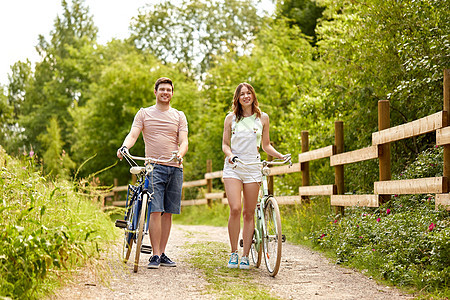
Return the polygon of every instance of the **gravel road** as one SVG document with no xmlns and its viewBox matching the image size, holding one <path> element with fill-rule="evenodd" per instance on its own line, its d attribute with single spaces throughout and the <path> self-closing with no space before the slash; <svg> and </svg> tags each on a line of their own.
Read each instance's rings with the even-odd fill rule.
<svg viewBox="0 0 450 300">
<path fill-rule="evenodd" d="M 113 271 L 105 280 L 91 268 L 87 268 L 80 270 L 72 281 L 54 295 L 50 299 L 169 299 L 216 299 L 217 295 L 211 295 L 206 292 L 207 283 L 201 271 L 189 264 L 189 255 L 186 251 L 186 243 L 201 243 L 207 241 L 216 241 L 228 244 L 227 228 L 204 226 L 174 225 L 166 253 L 179 265 L 174 268 L 162 267 L 156 270 L 146 269 L 149 255 L 142 254 L 138 273 L 133 273 L 131 262 L 124 266 L 120 261 L 118 252 L 121 247 L 121 240 L 105 257 Z M 270 277 L 265 269 L 264 262 L 260 268 L 247 271 L 254 273 L 254 281 L 270 290 L 271 295 L 283 299 L 393 299 L 411 299 L 415 297 L 403 293 L 394 288 L 381 285 L 360 273 L 356 271 L 333 264 L 322 255 L 302 246 L 287 243 L 283 244 L 283 256 L 280 271 L 275 278 Z"/>
</svg>

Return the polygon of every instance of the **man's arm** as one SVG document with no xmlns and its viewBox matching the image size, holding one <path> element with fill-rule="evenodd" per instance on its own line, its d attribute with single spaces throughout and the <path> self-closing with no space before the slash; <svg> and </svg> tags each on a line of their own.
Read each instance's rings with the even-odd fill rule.
<svg viewBox="0 0 450 300">
<path fill-rule="evenodd" d="M 179 134 L 179 143 L 178 152 L 177 156 L 181 164 L 182 161 L 183 156 L 184 157 L 188 150 L 188 132 L 186 131 L 180 131 Z"/>
<path fill-rule="evenodd" d="M 122 145 L 122 146 L 126 146 L 129 149 L 134 145 L 139 136 L 141 131 L 140 129 L 136 127 L 132 127 L 132 128 L 126 137 Z M 120 147 L 117 151 L 117 157 L 120 159 L 124 158 L 120 152 Z"/>
</svg>

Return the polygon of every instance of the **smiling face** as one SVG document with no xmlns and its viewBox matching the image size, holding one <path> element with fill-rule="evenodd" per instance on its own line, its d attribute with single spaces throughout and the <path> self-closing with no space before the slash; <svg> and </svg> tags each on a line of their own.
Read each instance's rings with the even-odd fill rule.
<svg viewBox="0 0 450 300">
<path fill-rule="evenodd" d="M 253 93 L 249 90 L 247 86 L 244 85 L 241 89 L 240 91 L 239 98 L 239 102 L 244 110 L 248 109 L 249 108 L 251 109 L 253 102 Z"/>
<path fill-rule="evenodd" d="M 171 84 L 167 83 L 160 83 L 158 86 L 157 90 L 154 91 L 156 98 L 157 103 L 166 104 L 170 103 L 171 99 L 173 95 L 173 90 Z"/>
</svg>

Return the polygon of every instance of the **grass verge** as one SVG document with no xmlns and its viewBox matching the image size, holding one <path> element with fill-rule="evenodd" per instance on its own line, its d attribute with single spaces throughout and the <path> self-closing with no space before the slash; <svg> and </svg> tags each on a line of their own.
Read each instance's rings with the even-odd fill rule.
<svg viewBox="0 0 450 300">
<path fill-rule="evenodd" d="M 255 270 L 228 269 L 225 263 L 228 259 L 229 254 L 228 245 L 218 242 L 205 242 L 200 243 L 185 245 L 186 250 L 189 251 L 191 264 L 203 272 L 205 280 L 209 283 L 206 290 L 209 295 L 213 295 L 218 299 L 279 299 L 270 295 L 270 293 L 261 286 L 254 283 L 253 279 L 255 275 Z"/>
</svg>

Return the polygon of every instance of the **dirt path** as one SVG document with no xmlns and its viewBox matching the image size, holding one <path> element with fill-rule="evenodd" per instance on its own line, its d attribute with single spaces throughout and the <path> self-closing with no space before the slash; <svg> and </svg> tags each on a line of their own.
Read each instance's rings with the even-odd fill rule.
<svg viewBox="0 0 450 300">
<path fill-rule="evenodd" d="M 218 296 L 205 293 L 206 281 L 203 277 L 201 270 L 196 269 L 189 264 L 189 256 L 185 249 L 186 243 L 199 243 L 207 241 L 216 241 L 228 244 L 228 237 L 226 228 L 203 226 L 174 225 L 166 254 L 178 263 L 178 267 L 153 270 L 147 269 L 148 255 L 142 253 L 138 273 L 133 273 L 131 263 L 124 267 L 119 262 L 118 246 L 115 252 L 109 253 L 111 260 L 110 264 L 114 271 L 107 285 L 101 281 L 99 276 L 82 269 L 75 280 L 59 291 L 52 299 L 170 299 L 214 299 Z M 271 295 L 285 299 L 412 299 L 412 296 L 403 294 L 395 289 L 380 285 L 361 274 L 352 270 L 340 267 L 330 262 L 321 255 L 303 247 L 284 243 L 283 248 L 283 257 L 280 272 L 275 278 L 269 276 L 264 265 L 258 269 L 253 269 L 249 271 L 254 273 L 255 282 L 270 288 Z"/>
</svg>

